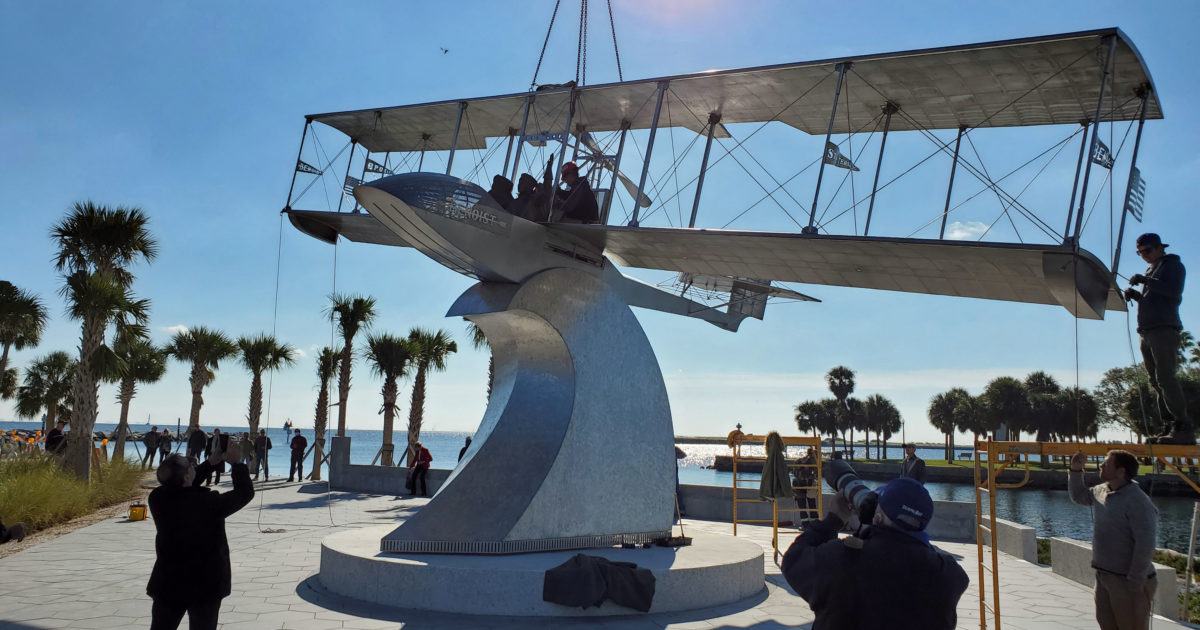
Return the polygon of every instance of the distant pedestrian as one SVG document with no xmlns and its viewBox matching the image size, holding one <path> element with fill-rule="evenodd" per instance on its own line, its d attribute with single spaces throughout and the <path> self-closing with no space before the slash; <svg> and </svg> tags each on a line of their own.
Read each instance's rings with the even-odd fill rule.
<svg viewBox="0 0 1200 630">
<path fill-rule="evenodd" d="M 465 439 L 465 444 L 460 450 L 458 457 L 458 461 L 461 461 L 472 442 L 472 437 L 468 436 Z"/>
<path fill-rule="evenodd" d="M 303 481 L 303 463 L 308 443 L 306 438 L 302 436 L 300 429 L 296 429 L 290 443 L 291 457 L 288 482 L 292 482 L 294 477 L 299 481 Z"/>
<path fill-rule="evenodd" d="M 225 519 L 249 503 L 255 493 L 236 443 L 220 455 L 213 455 L 197 466 L 192 458 L 172 454 L 159 468 L 157 476 L 161 485 L 149 494 L 148 503 L 157 532 L 155 542 L 156 558 L 146 591 L 152 599 L 152 630 L 172 630 L 178 627 L 186 612 L 191 630 L 216 630 L 221 600 L 231 594 L 231 571 L 229 547 L 225 529 Z M 200 481 L 210 473 L 219 461 L 232 466 L 233 490 L 222 493 L 200 487 Z"/>
<path fill-rule="evenodd" d="M 905 456 L 901 464 L 899 477 L 904 478 L 913 478 L 923 485 L 926 481 L 926 466 L 924 460 L 917 456 L 915 452 L 915 444 L 906 442 L 903 446 Z"/>
<path fill-rule="evenodd" d="M 257 480 L 259 475 L 260 469 L 265 479 L 269 479 L 269 470 L 268 466 L 269 456 L 269 451 L 273 446 L 271 439 L 267 435 L 265 429 L 260 429 L 259 435 L 255 438 L 254 445 L 254 479 Z"/>
<path fill-rule="evenodd" d="M 1143 630 L 1148 627 L 1152 600 L 1157 587 L 1156 573 L 1151 563 L 1157 535 L 1158 510 L 1134 479 L 1139 469 L 1137 458 L 1126 450 L 1110 450 L 1101 466 L 1100 477 L 1102 483 L 1087 489 L 1084 482 L 1085 455 L 1079 451 L 1071 458 L 1068 482 L 1072 502 L 1091 507 L 1093 525 L 1092 566 L 1095 570 L 1095 595 L 1096 617 L 1102 630 Z"/>
<path fill-rule="evenodd" d="M 60 453 L 65 440 L 65 435 L 64 430 L 67 424 L 65 420 L 58 420 L 56 426 L 49 431 L 45 438 L 45 448 L 48 453 L 56 454 Z"/>
<path fill-rule="evenodd" d="M 187 441 L 187 455 L 198 461 L 205 459 L 205 452 L 207 444 L 207 436 L 201 428 L 195 428 L 190 434 Z"/>
<path fill-rule="evenodd" d="M 225 471 L 225 459 L 223 455 L 231 447 L 229 435 L 222 433 L 219 428 L 214 428 L 212 435 L 209 439 L 206 446 L 206 452 L 210 459 L 216 458 L 214 466 L 209 469 L 209 473 L 206 477 L 205 486 L 210 485 L 214 482 L 219 485 L 221 481 L 221 476 Z"/>
<path fill-rule="evenodd" d="M 157 426 L 153 426 L 150 431 L 143 435 L 142 441 L 145 448 L 145 452 L 142 461 L 142 466 L 154 467 L 154 459 L 158 449 L 159 435 L 157 430 Z"/>
<path fill-rule="evenodd" d="M 174 439 L 168 428 L 164 429 L 160 435 L 158 440 L 159 464 L 161 467 L 162 462 L 171 454 L 172 446 Z"/>
<path fill-rule="evenodd" d="M 428 470 L 433 459 L 431 453 L 418 441 L 413 444 L 412 451 L 414 456 L 414 460 L 411 492 L 416 496 L 418 483 L 420 487 L 420 495 L 424 497 L 428 496 L 427 483 L 426 481 Z"/>
<path fill-rule="evenodd" d="M 797 508 L 801 510 L 800 523 L 818 520 L 820 516 L 817 506 L 817 498 L 821 491 L 816 485 L 815 450 L 810 446 L 806 452 L 805 456 L 798 461 L 799 466 L 794 470 L 793 481 L 794 491 Z"/>
</svg>

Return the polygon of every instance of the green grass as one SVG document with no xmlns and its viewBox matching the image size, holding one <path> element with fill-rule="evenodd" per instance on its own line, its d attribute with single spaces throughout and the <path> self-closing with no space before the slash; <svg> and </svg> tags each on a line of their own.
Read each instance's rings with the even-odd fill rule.
<svg viewBox="0 0 1200 630">
<path fill-rule="evenodd" d="M 127 500 L 134 495 L 137 487 L 145 474 L 139 467 L 121 462 L 108 462 L 103 464 L 99 471 L 93 471 L 93 484 L 84 484 L 62 468 L 56 458 L 39 455 L 0 459 L 0 516 L 7 525 L 22 522 L 31 530 L 39 530 L 86 514 L 100 507 Z"/>
</svg>

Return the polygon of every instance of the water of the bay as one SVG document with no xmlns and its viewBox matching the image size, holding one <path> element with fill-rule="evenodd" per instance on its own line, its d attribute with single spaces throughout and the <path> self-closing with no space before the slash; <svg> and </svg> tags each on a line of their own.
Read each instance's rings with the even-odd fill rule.
<svg viewBox="0 0 1200 630">
<path fill-rule="evenodd" d="M 1063 536 L 1083 540 L 1091 540 L 1092 524 L 1089 510 L 1071 503 L 1065 490 L 1023 489 L 997 492 L 997 516 L 1035 528 L 1039 537 Z M 717 455 L 729 455 L 731 450 L 724 444 L 704 444 L 680 443 L 687 456 L 678 462 L 680 483 L 728 487 L 732 485 L 732 473 L 709 469 Z M 1152 499 L 1160 511 L 1159 546 L 1186 552 L 1195 499 L 1187 497 L 1156 497 Z M 420 439 L 433 455 L 435 468 L 452 468 L 468 433 L 424 431 Z M 347 430 L 351 443 L 351 463 L 369 464 L 379 451 L 382 440 L 382 430 Z M 970 484 L 930 483 L 926 486 L 935 500 L 974 502 L 974 494 Z M 286 437 L 280 427 L 267 430 L 274 443 L 272 463 L 276 474 L 286 471 Z M 945 459 L 942 448 L 919 448 L 917 454 L 924 459 Z M 40 428 L 37 423 L 0 422 L 0 430 Z M 143 449 L 140 443 L 129 442 L 126 446 L 127 458 L 140 457 Z M 898 445 L 889 445 L 884 454 L 885 459 L 898 459 L 903 456 Z M 398 431 L 393 438 L 396 445 L 406 444 L 407 439 L 405 431 Z M 243 427 L 220 427 L 223 432 L 239 433 L 249 429 Z M 112 432 L 116 425 L 99 423 L 97 431 Z M 746 454 L 761 454 L 761 447 L 749 446 L 743 448 Z M 864 458 L 864 449 L 860 446 L 855 449 L 855 458 Z M 138 433 L 147 430 L 147 426 L 136 425 L 131 428 Z M 301 433 L 311 441 L 313 431 L 306 429 Z M 800 449 L 789 450 L 789 457 L 800 456 Z M 176 426 L 167 426 L 172 433 L 176 432 Z M 872 459 L 877 451 L 871 448 Z"/>
</svg>

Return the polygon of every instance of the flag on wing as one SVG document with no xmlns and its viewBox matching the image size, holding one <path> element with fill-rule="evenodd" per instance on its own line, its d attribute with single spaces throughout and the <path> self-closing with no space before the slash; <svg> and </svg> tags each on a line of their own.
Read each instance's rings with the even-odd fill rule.
<svg viewBox="0 0 1200 630">
<path fill-rule="evenodd" d="M 1124 207 L 1138 222 L 1142 222 L 1143 218 L 1143 208 L 1146 185 L 1145 180 L 1141 177 L 1139 168 L 1131 168 Z"/>
<path fill-rule="evenodd" d="M 321 175 L 322 171 L 319 170 L 311 165 L 307 163 L 302 160 L 297 160 L 296 171 L 298 172 L 317 175 Z"/>
<path fill-rule="evenodd" d="M 860 170 L 850 159 L 841 154 L 837 146 L 831 142 L 827 142 L 823 162 L 839 168 L 843 168 L 855 171 Z"/>
<path fill-rule="evenodd" d="M 1094 147 L 1091 158 L 1092 162 L 1100 166 L 1111 170 L 1114 164 L 1114 158 L 1109 148 L 1103 142 L 1096 138 Z"/>
<path fill-rule="evenodd" d="M 366 172 L 389 175 L 393 173 L 383 165 L 377 162 L 372 159 L 368 158 L 366 165 Z"/>
<path fill-rule="evenodd" d="M 343 190 L 345 195 L 352 197 L 353 189 L 363 183 L 360 179 L 347 175 L 345 179 L 345 182 Z"/>
</svg>

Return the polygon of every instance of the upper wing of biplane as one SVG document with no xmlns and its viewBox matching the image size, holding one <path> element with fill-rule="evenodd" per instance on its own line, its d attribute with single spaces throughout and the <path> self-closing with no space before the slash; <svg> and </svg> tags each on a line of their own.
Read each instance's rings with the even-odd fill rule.
<svg viewBox="0 0 1200 630">
<path fill-rule="evenodd" d="M 1151 87 L 1146 116 L 1149 120 L 1163 117 L 1149 74 L 1136 48 L 1118 28 L 976 44 L 665 77 L 583 87 L 313 115 L 308 119 L 334 127 L 373 152 L 486 148 L 486 139 L 517 134 L 529 99 L 528 133 L 559 129 L 573 95 L 576 100 L 571 127 L 594 132 L 650 128 L 654 120 L 655 100 L 660 85 L 666 82 L 668 101 L 682 113 L 658 124 L 704 132 L 710 114 L 719 114 L 721 123 L 780 121 L 810 134 L 825 134 L 830 123 L 828 109 L 811 105 L 832 95 L 838 63 L 852 63 L 842 90 L 843 102 L 857 104 L 833 120 L 833 133 L 848 133 L 869 126 L 886 100 L 898 104 L 904 114 L 891 121 L 892 131 L 970 127 L 1002 127 L 1076 123 L 1094 116 L 1107 37 L 1117 39 L 1109 93 L 1115 95 L 1105 121 L 1136 120 L 1141 100 L 1130 98 L 1135 89 Z M 816 89 L 828 80 L 828 89 Z M 717 137 L 726 135 L 718 125 Z"/>
<path fill-rule="evenodd" d="M 759 278 L 773 281 L 864 288 L 1055 305 L 1061 305 L 1079 318 L 1101 319 L 1105 310 L 1125 311 L 1114 280 L 1103 263 L 1087 251 L 1061 245 L 1012 244 L 896 238 L 820 235 L 719 230 L 609 227 L 594 225 L 551 224 L 546 227 L 589 241 L 613 261 L 624 266 L 718 276 Z"/>
</svg>

